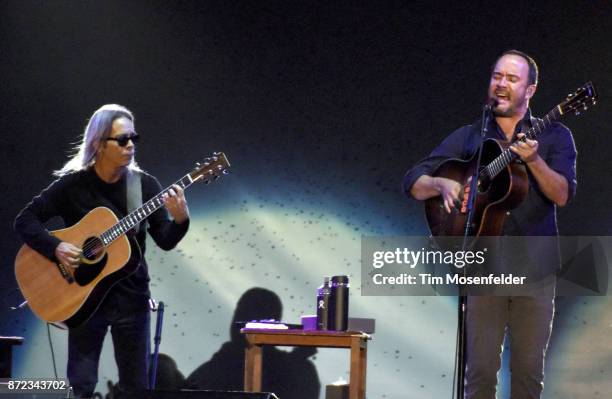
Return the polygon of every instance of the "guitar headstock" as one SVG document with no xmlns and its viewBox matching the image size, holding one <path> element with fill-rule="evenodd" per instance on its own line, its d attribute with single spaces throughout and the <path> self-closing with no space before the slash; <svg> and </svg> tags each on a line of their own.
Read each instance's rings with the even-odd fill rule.
<svg viewBox="0 0 612 399">
<path fill-rule="evenodd" d="M 596 104 L 597 93 L 592 82 L 588 82 L 574 92 L 569 94 L 564 102 L 560 103 L 558 107 L 562 115 L 569 112 L 573 112 L 577 115 L 586 110 L 591 106 Z"/>
<path fill-rule="evenodd" d="M 193 182 L 201 180 L 208 185 L 211 181 L 216 180 L 222 175 L 228 175 L 230 164 L 226 156 L 223 152 L 214 152 L 211 157 L 205 158 L 202 163 L 196 163 L 196 167 L 189 174 Z"/>
</svg>

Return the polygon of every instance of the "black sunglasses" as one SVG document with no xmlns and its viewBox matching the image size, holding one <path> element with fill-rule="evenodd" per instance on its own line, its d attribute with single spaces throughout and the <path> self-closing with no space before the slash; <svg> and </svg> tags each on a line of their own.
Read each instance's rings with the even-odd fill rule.
<svg viewBox="0 0 612 399">
<path fill-rule="evenodd" d="M 127 145 L 130 140 L 135 144 L 139 141 L 139 134 L 135 133 L 131 134 L 123 134 L 116 137 L 109 137 L 105 140 L 110 141 L 116 141 L 119 146 L 124 147 Z"/>
</svg>

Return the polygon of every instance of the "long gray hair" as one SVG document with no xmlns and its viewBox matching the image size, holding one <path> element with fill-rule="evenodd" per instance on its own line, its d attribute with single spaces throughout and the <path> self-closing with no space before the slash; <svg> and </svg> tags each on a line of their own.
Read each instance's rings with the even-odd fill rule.
<svg viewBox="0 0 612 399">
<path fill-rule="evenodd" d="M 110 134 L 112 130 L 112 125 L 115 120 L 122 117 L 127 118 L 133 122 L 134 118 L 133 114 L 126 108 L 120 105 L 114 104 L 105 104 L 93 113 L 86 126 L 83 135 L 81 143 L 74 148 L 74 154 L 61 169 L 54 171 L 54 175 L 61 176 L 72 172 L 86 169 L 94 164 L 97 151 L 101 144 Z M 135 170 L 141 170 L 133 159 L 128 168 Z"/>
</svg>

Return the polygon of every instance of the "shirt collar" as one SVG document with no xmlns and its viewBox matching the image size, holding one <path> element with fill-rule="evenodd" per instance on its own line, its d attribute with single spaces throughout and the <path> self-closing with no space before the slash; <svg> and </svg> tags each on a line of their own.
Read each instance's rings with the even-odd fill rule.
<svg viewBox="0 0 612 399">
<path fill-rule="evenodd" d="M 532 121 L 531 112 L 530 108 L 528 108 L 523 118 L 517 123 L 513 137 L 513 140 L 519 132 L 523 132 L 527 130 L 532 127 Z M 504 140 L 506 139 L 505 135 L 501 129 L 496 122 L 495 118 L 491 118 L 489 125 L 490 126 L 489 131 L 493 133 L 493 136 L 497 136 L 497 138 L 501 138 Z"/>
</svg>

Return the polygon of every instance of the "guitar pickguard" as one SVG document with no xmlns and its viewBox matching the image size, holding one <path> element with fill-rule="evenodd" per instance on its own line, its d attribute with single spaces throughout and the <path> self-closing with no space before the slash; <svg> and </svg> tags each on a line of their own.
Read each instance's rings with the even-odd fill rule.
<svg viewBox="0 0 612 399">
<path fill-rule="evenodd" d="M 108 258 L 108 254 L 104 254 L 100 260 L 96 262 L 92 263 L 81 263 L 79 267 L 75 270 L 74 274 L 74 278 L 75 282 L 81 286 L 85 286 L 94 280 L 102 271 L 106 265 Z"/>
</svg>

